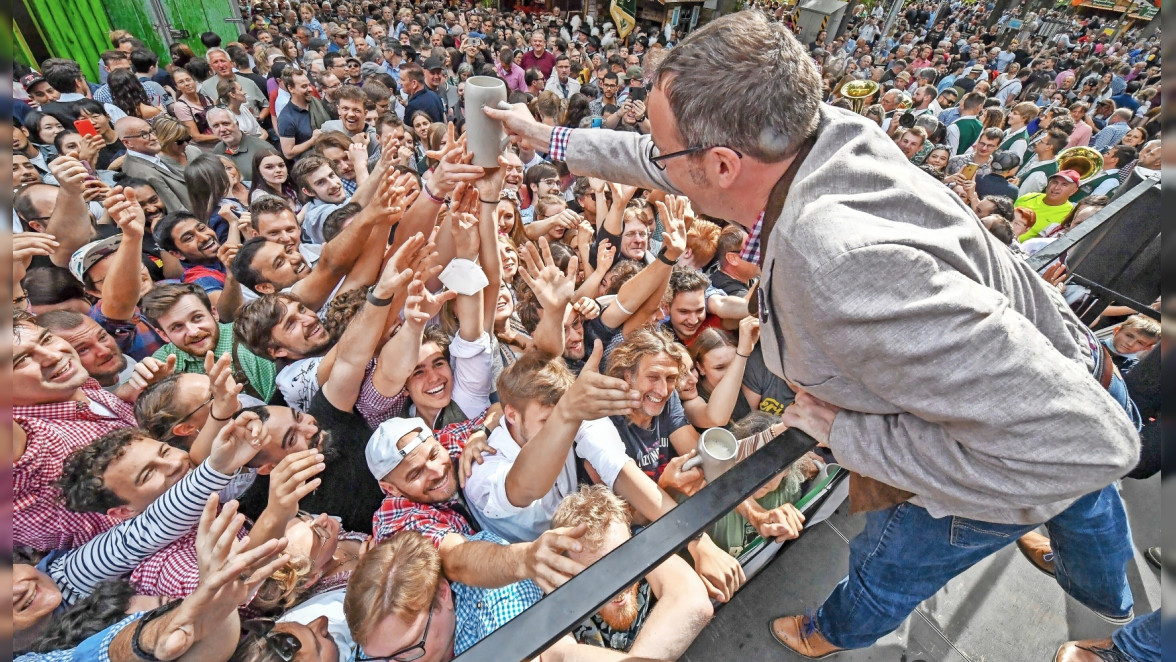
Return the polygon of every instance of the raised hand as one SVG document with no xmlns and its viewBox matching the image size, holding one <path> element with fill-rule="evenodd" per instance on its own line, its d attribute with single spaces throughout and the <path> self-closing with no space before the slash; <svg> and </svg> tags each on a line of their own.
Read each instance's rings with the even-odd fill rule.
<svg viewBox="0 0 1176 662">
<path fill-rule="evenodd" d="M 470 213 L 459 213 L 451 215 L 451 232 L 455 248 L 455 257 L 470 260 L 476 259 L 480 246 L 480 236 L 478 230 L 479 217 Z"/>
<path fill-rule="evenodd" d="M 606 273 L 610 270 L 614 263 L 616 251 L 609 240 L 603 239 L 599 244 L 597 250 L 597 269 Z"/>
<path fill-rule="evenodd" d="M 428 189 L 434 196 L 443 197 L 453 192 L 459 182 L 473 182 L 483 177 L 485 173 L 485 169 L 479 166 L 470 165 L 472 154 L 466 154 L 464 138 L 460 140 L 454 140 L 452 123 L 450 124 L 446 134 L 445 146 L 442 150 L 426 152 L 426 157 L 439 161 L 428 182 Z"/>
<path fill-rule="evenodd" d="M 518 274 L 535 295 L 537 301 L 546 312 L 562 315 L 565 307 L 570 303 L 575 291 L 575 276 L 578 271 L 578 257 L 571 256 L 566 272 L 562 272 L 555 263 L 546 237 L 540 237 L 538 250 L 533 242 L 529 242 L 518 250 L 521 264 Z"/>
<path fill-rule="evenodd" d="M 24 232 L 11 235 L 13 254 L 13 281 L 18 283 L 22 280 L 33 257 L 38 255 L 45 256 L 50 256 L 57 250 L 60 244 L 53 235 L 39 232 Z"/>
<path fill-rule="evenodd" d="M 270 540 L 252 549 L 247 548 L 247 539 L 237 540 L 236 535 L 244 521 L 244 516 L 237 513 L 236 502 L 229 502 L 218 516 L 219 499 L 215 493 L 210 496 L 197 531 L 197 558 L 201 581 L 196 591 L 183 600 L 176 610 L 152 623 L 143 631 L 140 644 L 146 652 L 161 660 L 173 660 L 184 654 L 240 606 L 248 601 L 262 581 L 290 559 L 283 552 L 287 543 L 285 538 Z"/>
<path fill-rule="evenodd" d="M 525 564 L 527 577 L 536 583 L 545 593 L 549 593 L 565 583 L 584 569 L 584 565 L 566 556 L 566 552 L 578 552 L 583 550 L 581 540 L 587 530 L 586 524 L 581 523 L 571 527 L 563 527 L 545 531 L 539 538 L 528 544 L 525 560 Z"/>
<path fill-rule="evenodd" d="M 107 212 L 126 236 L 141 238 L 145 231 L 146 219 L 142 208 L 138 203 L 134 189 L 130 188 L 115 187 L 106 197 L 103 204 Z"/>
<path fill-rule="evenodd" d="M 385 264 L 372 291 L 373 296 L 380 299 L 387 299 L 392 297 L 403 288 L 412 280 L 414 273 L 412 269 L 402 265 L 408 258 L 407 252 L 423 245 L 423 238 L 418 232 L 401 246 Z"/>
<path fill-rule="evenodd" d="M 280 521 L 288 521 L 297 515 L 300 501 L 320 486 L 322 481 L 317 477 L 325 468 L 324 455 L 316 448 L 290 453 L 277 464 L 270 474 L 269 496 L 266 510 Z"/>
<path fill-rule="evenodd" d="M 502 123 L 505 133 L 526 148 L 545 153 L 549 151 L 553 127 L 541 123 L 535 120 L 531 112 L 525 104 L 517 104 L 509 105 L 504 102 L 497 108 L 485 106 L 481 109 L 487 116 Z"/>
<path fill-rule="evenodd" d="M 87 179 L 83 182 L 82 198 L 87 202 L 91 202 L 103 200 L 109 193 L 111 187 L 104 182 L 95 178 Z"/>
<path fill-rule="evenodd" d="M 146 357 L 138 362 L 128 382 L 132 389 L 140 393 L 149 386 L 173 374 L 177 359 L 176 354 L 169 354 L 166 361 L 160 361 L 152 357 Z"/>
<path fill-rule="evenodd" d="M 498 167 L 485 169 L 485 174 L 474 182 L 474 187 L 480 199 L 497 201 L 502 189 L 506 171 L 506 162 L 502 155 L 498 155 Z"/>
<path fill-rule="evenodd" d="M 750 355 L 758 341 L 760 336 L 760 322 L 758 318 L 754 316 L 749 316 L 740 320 L 739 327 L 738 341 L 736 351 L 740 355 L 745 357 Z"/>
<path fill-rule="evenodd" d="M 225 269 L 226 273 L 230 273 L 231 267 L 234 260 L 242 245 L 235 243 L 227 243 L 222 245 L 218 248 L 217 257 Z"/>
<path fill-rule="evenodd" d="M 662 236 L 663 246 L 667 258 L 672 261 L 676 260 L 685 252 L 687 244 L 687 229 L 685 221 L 686 199 L 679 196 L 671 196 L 667 195 L 665 201 L 657 201 L 655 204 L 665 229 Z"/>
<path fill-rule="evenodd" d="M 91 175 L 80 160 L 67 155 L 62 155 L 49 164 L 49 171 L 53 174 L 61 188 L 75 195 L 82 195 L 84 182 Z"/>
<path fill-rule="evenodd" d="M 208 462 L 212 468 L 223 474 L 232 474 L 245 465 L 256 456 L 262 446 L 269 442 L 271 439 L 258 415 L 250 410 L 231 419 L 219 430 L 211 445 Z"/>
<path fill-rule="evenodd" d="M 623 380 L 605 375 L 600 373 L 600 363 L 603 352 L 601 342 L 596 340 L 592 351 L 578 377 L 559 402 L 573 409 L 565 413 L 581 420 L 592 420 L 614 415 L 628 415 L 640 406 L 640 395 L 635 391 L 631 390 L 629 384 Z"/>
<path fill-rule="evenodd" d="M 408 295 L 405 306 L 405 323 L 417 325 L 421 328 L 433 317 L 437 315 L 445 303 L 456 298 L 458 294 L 450 289 L 439 294 L 434 294 L 429 291 L 421 279 L 417 276 L 409 285 Z"/>
<path fill-rule="evenodd" d="M 595 299 L 588 297 L 582 297 L 572 304 L 572 312 L 579 316 L 586 321 L 596 319 L 600 314 L 601 310 L 600 306 Z"/>
<path fill-rule="evenodd" d="M 236 382 L 233 373 L 232 352 L 227 352 L 217 359 L 211 351 L 206 353 L 204 361 L 205 373 L 210 379 L 211 391 L 213 399 L 210 409 L 210 416 L 216 419 L 224 420 L 229 418 L 241 408 L 238 397 L 243 390 L 244 386 Z"/>
</svg>

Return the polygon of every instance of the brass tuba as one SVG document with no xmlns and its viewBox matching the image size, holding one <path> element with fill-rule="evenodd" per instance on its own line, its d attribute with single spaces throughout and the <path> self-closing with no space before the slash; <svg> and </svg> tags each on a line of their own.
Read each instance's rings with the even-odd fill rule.
<svg viewBox="0 0 1176 662">
<path fill-rule="evenodd" d="M 1075 146 L 1064 150 L 1057 154 L 1056 160 L 1059 171 L 1070 169 L 1077 172 L 1082 183 L 1087 182 L 1101 172 L 1103 168 L 1103 159 L 1100 153 L 1093 148 L 1082 146 Z"/>
<path fill-rule="evenodd" d="M 900 100 L 897 106 L 897 110 L 902 111 L 909 111 L 913 106 L 913 99 L 909 93 L 901 92 Z"/>
<path fill-rule="evenodd" d="M 879 84 L 872 80 L 866 79 L 864 80 L 852 80 L 844 84 L 841 88 L 840 92 L 843 97 L 848 98 L 851 102 L 853 111 L 858 114 L 862 114 L 866 106 L 869 99 L 879 91 Z"/>
</svg>

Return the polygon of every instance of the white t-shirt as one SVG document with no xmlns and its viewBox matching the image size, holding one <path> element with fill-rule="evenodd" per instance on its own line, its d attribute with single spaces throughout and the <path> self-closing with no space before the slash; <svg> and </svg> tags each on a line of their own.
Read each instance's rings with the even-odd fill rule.
<svg viewBox="0 0 1176 662">
<path fill-rule="evenodd" d="M 357 647 L 350 632 L 343 609 L 343 604 L 346 593 L 346 586 L 327 592 L 318 594 L 291 608 L 278 618 L 278 622 L 290 622 L 307 625 L 321 616 L 326 616 L 328 621 L 328 630 L 339 650 L 339 662 L 354 662 Z"/>
<path fill-rule="evenodd" d="M 504 424 L 497 427 L 487 439 L 498 454 L 484 456 L 483 464 L 475 464 L 473 472 L 467 482 L 464 492 L 475 517 L 481 527 L 511 542 L 533 541 L 551 527 L 551 520 L 562 499 L 578 489 L 575 456 L 585 459 L 596 471 L 605 485 L 611 489 L 624 464 L 632 461 L 613 423 L 607 418 L 582 422 L 576 434 L 572 452 L 567 453 L 564 464 L 551 489 L 541 498 L 524 507 L 512 505 L 506 495 L 506 478 L 521 449 Z"/>
<path fill-rule="evenodd" d="M 301 359 L 293 362 L 281 369 L 277 374 L 275 380 L 276 385 L 282 394 L 288 406 L 303 411 L 307 411 L 313 398 L 321 388 L 317 378 L 318 369 L 324 357 L 320 356 Z"/>
</svg>

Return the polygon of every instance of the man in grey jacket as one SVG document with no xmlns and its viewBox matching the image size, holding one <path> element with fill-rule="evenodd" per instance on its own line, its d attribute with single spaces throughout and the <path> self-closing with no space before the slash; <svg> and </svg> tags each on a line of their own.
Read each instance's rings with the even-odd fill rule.
<svg viewBox="0 0 1176 662">
<path fill-rule="evenodd" d="M 1114 482 L 1136 465 L 1139 445 L 1121 378 L 1104 371 L 1095 341 L 1054 289 L 992 237 L 963 202 L 909 162 L 879 128 L 855 114 L 820 104 L 820 76 L 802 47 L 783 26 L 756 12 L 741 12 L 712 21 L 671 51 L 657 73 L 648 100 L 651 135 L 557 128 L 537 124 L 521 104 L 507 110 L 485 109 L 525 145 L 566 161 L 572 173 L 687 195 L 696 211 L 734 221 L 750 230 L 744 257 L 763 263 L 762 343 L 766 364 L 799 393 L 782 420 L 828 446 L 839 462 L 852 471 L 851 497 L 855 510 L 868 511 L 866 528 L 851 544 L 850 571 L 813 618 L 792 616 L 775 619 L 771 632 L 786 646 L 811 658 L 867 646 L 897 627 L 916 606 L 957 574 L 1044 523 L 1051 533 L 1059 582 L 1067 592 L 1109 620 L 1129 621 L 1133 605 L 1125 569 L 1133 553 L 1124 510 Z M 733 62 L 758 76 L 729 76 Z"/>
</svg>

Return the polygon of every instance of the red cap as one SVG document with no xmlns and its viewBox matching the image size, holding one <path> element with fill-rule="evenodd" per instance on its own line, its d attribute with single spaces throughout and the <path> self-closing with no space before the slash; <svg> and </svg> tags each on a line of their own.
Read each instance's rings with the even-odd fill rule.
<svg viewBox="0 0 1176 662">
<path fill-rule="evenodd" d="M 1051 176 L 1050 179 L 1055 178 L 1063 178 L 1077 186 L 1081 185 L 1081 179 L 1079 173 L 1072 169 L 1066 169 L 1058 172 Z"/>
</svg>

